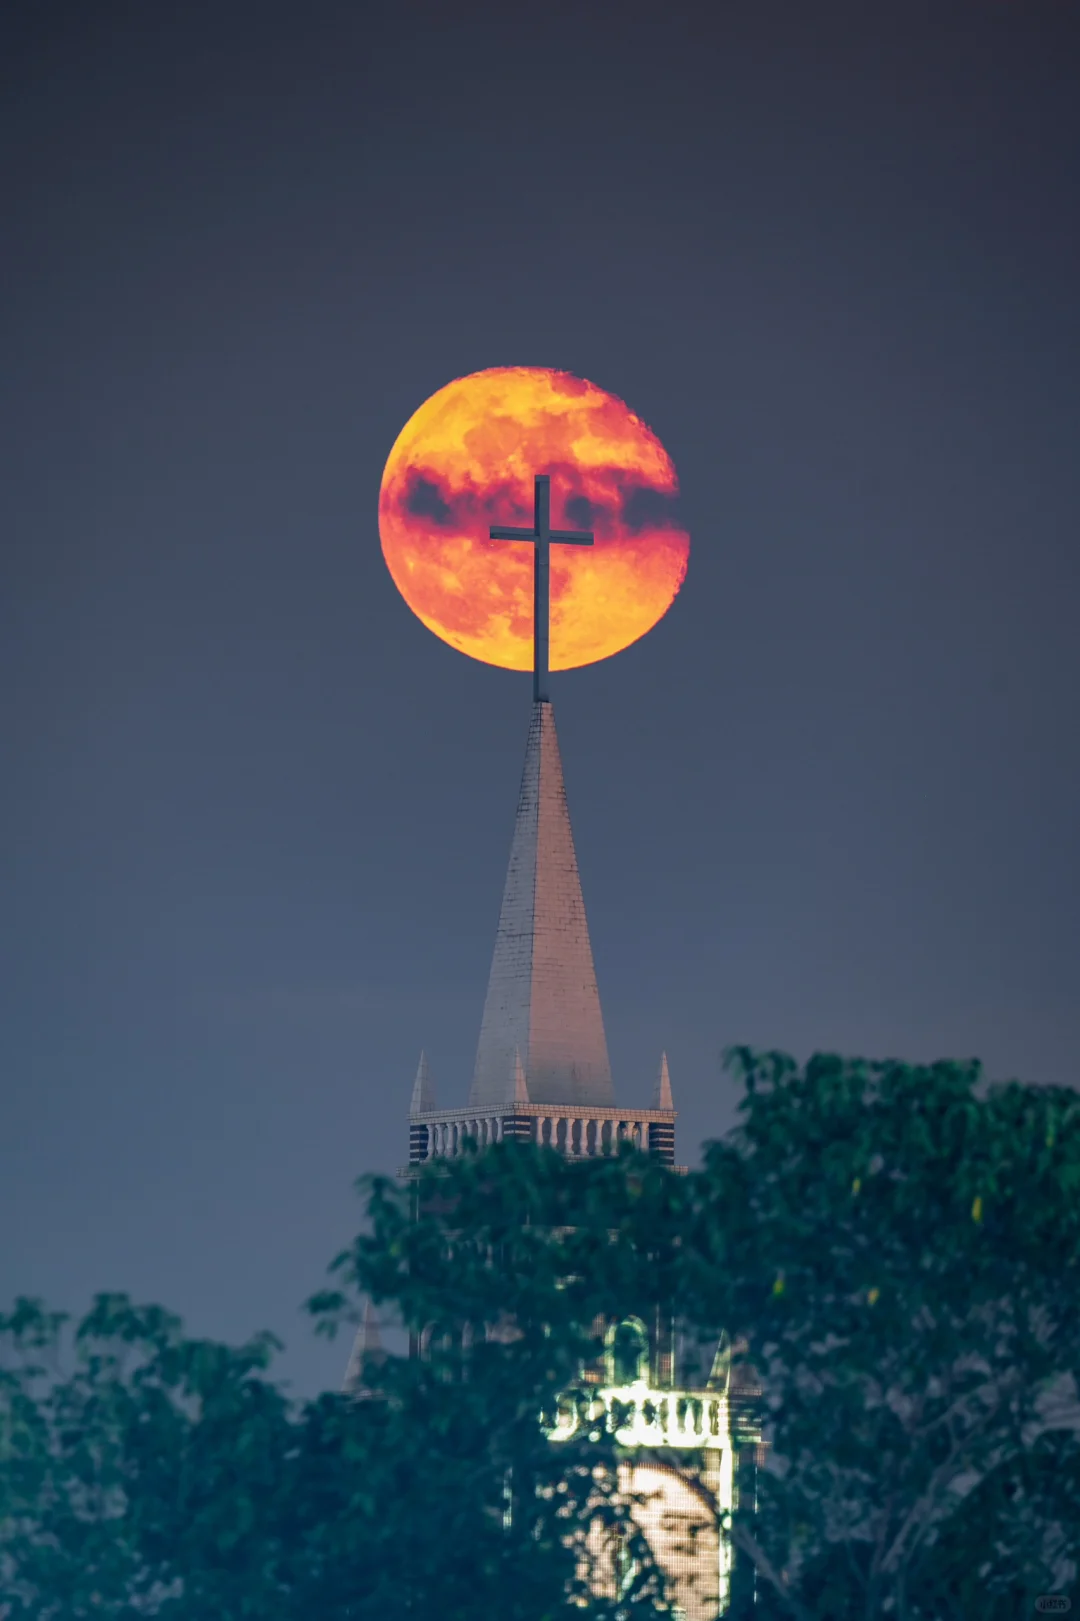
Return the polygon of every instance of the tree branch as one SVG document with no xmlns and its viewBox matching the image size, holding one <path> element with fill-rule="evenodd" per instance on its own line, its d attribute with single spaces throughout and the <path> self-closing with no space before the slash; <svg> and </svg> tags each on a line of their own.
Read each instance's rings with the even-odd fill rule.
<svg viewBox="0 0 1080 1621">
<path fill-rule="evenodd" d="M 958 1464 L 967 1447 L 981 1430 L 985 1430 L 997 1413 L 1004 1398 L 1004 1392 L 996 1404 L 987 1410 L 962 1438 L 954 1439 L 947 1457 L 933 1473 L 926 1489 L 919 1497 L 905 1518 L 890 1547 L 881 1562 L 881 1571 L 890 1573 L 896 1570 L 902 1557 L 904 1545 L 913 1527 L 928 1519 L 943 1485 L 958 1472 Z"/>
<path fill-rule="evenodd" d="M 814 1621 L 814 1616 L 788 1589 L 782 1577 L 750 1531 L 736 1519 L 733 1523 L 731 1533 L 733 1543 L 750 1557 L 759 1573 L 769 1582 L 782 1602 L 796 1621 Z"/>
</svg>

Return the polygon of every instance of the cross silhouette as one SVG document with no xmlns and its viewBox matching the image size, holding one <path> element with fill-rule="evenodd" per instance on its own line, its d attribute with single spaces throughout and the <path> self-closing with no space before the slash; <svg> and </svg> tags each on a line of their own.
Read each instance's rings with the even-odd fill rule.
<svg viewBox="0 0 1080 1621">
<path fill-rule="evenodd" d="M 552 530 L 550 526 L 550 476 L 536 474 L 534 482 L 534 524 L 532 529 L 498 526 L 492 526 L 488 534 L 491 540 L 528 541 L 534 545 L 534 702 L 548 702 L 550 580 L 549 576 L 550 542 L 592 546 L 594 539 L 592 531 Z"/>
</svg>

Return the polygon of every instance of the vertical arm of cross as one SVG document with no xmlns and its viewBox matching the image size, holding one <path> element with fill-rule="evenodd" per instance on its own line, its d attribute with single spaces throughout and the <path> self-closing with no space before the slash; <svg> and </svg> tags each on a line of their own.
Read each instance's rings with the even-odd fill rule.
<svg viewBox="0 0 1080 1621">
<path fill-rule="evenodd" d="M 534 481 L 534 531 L 535 541 L 534 564 L 534 702 L 546 701 L 548 697 L 550 602 L 550 476 L 537 474 Z"/>
<path fill-rule="evenodd" d="M 492 525 L 489 531 L 489 539 L 529 541 L 534 545 L 534 624 L 533 694 L 535 702 L 548 702 L 550 599 L 550 546 L 552 542 L 592 546 L 594 539 L 593 532 L 550 529 L 550 476 L 536 474 L 534 482 L 534 525 L 532 530 Z"/>
</svg>

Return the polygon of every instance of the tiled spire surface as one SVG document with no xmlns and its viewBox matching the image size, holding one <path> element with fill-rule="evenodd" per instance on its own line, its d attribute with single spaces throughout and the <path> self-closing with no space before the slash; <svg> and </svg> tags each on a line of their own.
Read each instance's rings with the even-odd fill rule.
<svg viewBox="0 0 1080 1621">
<path fill-rule="evenodd" d="M 567 807 L 553 713 L 550 702 L 534 703 L 518 807 L 469 1103 L 470 1107 L 514 1103 L 519 1054 L 531 1103 L 614 1105 L 614 1095 L 592 953 Z"/>
</svg>

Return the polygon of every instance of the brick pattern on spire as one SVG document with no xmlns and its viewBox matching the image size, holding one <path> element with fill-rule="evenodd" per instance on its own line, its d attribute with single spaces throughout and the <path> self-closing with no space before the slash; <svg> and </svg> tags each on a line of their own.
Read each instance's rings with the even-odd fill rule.
<svg viewBox="0 0 1080 1621">
<path fill-rule="evenodd" d="M 531 1103 L 613 1106 L 614 1095 L 592 953 L 567 807 L 553 712 L 549 702 L 534 703 L 513 838 L 469 1104 L 470 1108 L 513 1102 L 517 1053 L 521 1056 Z"/>
</svg>

